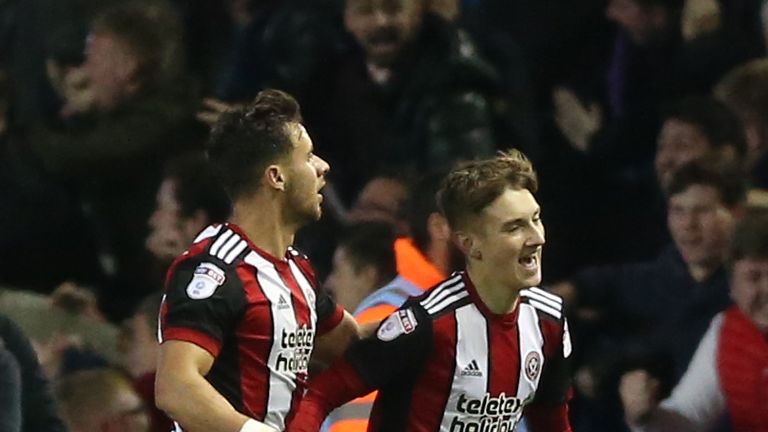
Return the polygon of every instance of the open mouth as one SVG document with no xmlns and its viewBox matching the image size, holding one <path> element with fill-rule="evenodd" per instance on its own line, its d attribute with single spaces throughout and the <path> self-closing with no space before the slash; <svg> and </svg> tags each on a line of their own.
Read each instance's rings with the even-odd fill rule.
<svg viewBox="0 0 768 432">
<path fill-rule="evenodd" d="M 518 261 L 523 267 L 529 270 L 533 271 L 538 269 L 539 262 L 537 254 L 534 251 L 534 253 L 521 257 Z"/>
</svg>

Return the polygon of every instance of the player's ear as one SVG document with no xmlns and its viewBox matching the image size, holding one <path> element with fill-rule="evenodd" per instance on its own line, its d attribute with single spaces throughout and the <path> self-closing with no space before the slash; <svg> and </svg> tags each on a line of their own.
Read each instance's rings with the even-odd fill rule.
<svg viewBox="0 0 768 432">
<path fill-rule="evenodd" d="M 285 174 L 283 169 L 278 164 L 274 164 L 268 166 L 265 170 L 264 177 L 265 181 L 269 187 L 276 189 L 276 190 L 285 191 Z"/>
<path fill-rule="evenodd" d="M 455 231 L 452 236 L 454 242 L 459 249 L 466 257 L 476 259 L 481 259 L 482 255 L 477 247 L 474 238 L 471 234 L 464 231 Z"/>
</svg>

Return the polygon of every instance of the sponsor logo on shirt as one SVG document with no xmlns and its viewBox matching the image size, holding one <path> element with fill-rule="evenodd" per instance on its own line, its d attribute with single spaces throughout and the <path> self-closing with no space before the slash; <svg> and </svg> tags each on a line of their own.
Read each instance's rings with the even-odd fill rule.
<svg viewBox="0 0 768 432">
<path fill-rule="evenodd" d="M 411 309 L 407 309 L 403 310 L 399 310 L 385 319 L 380 326 L 377 332 L 377 337 L 383 341 L 392 341 L 400 335 L 412 333 L 418 324 Z"/>
<path fill-rule="evenodd" d="M 482 372 L 479 368 L 477 363 L 474 359 L 461 371 L 460 376 L 482 377 L 483 376 Z"/>
<path fill-rule="evenodd" d="M 535 351 L 531 351 L 526 355 L 525 360 L 525 369 L 524 367 L 525 376 L 531 381 L 535 381 L 538 377 L 541 371 L 541 366 L 542 362 L 541 355 Z"/>
<path fill-rule="evenodd" d="M 222 285 L 226 280 L 226 276 L 224 271 L 213 263 L 203 262 L 198 265 L 194 271 L 192 279 L 186 288 L 186 292 L 189 298 L 196 300 L 205 299 L 211 297 L 217 288 Z"/>
<path fill-rule="evenodd" d="M 287 331 L 283 329 L 280 341 L 280 349 L 276 361 L 276 369 L 282 372 L 297 373 L 307 373 L 308 369 L 309 359 L 311 355 L 315 333 L 314 329 L 308 328 L 304 325 L 299 328 L 295 331 Z"/>
<path fill-rule="evenodd" d="M 452 419 L 449 430 L 451 432 L 512 432 L 522 412 L 523 401 L 515 397 L 507 397 L 505 393 L 500 393 L 496 398 L 486 393 L 482 399 L 469 398 L 464 394 L 460 395 L 455 408 L 460 414 Z"/>
</svg>

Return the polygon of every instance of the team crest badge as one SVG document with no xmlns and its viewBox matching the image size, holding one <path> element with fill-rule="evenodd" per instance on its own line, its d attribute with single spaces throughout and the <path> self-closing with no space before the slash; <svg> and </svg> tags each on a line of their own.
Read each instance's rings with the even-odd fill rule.
<svg viewBox="0 0 768 432">
<path fill-rule="evenodd" d="M 527 354 L 525 358 L 524 369 L 525 375 L 527 379 L 533 382 L 537 380 L 539 376 L 541 371 L 542 363 L 541 355 L 536 351 L 532 351 Z"/>
<path fill-rule="evenodd" d="M 196 300 L 210 298 L 217 288 L 225 282 L 226 278 L 224 271 L 216 265 L 207 262 L 199 264 L 195 271 L 192 279 L 186 288 L 186 292 L 189 298 Z"/>
<path fill-rule="evenodd" d="M 384 321 L 380 326 L 377 332 L 377 337 L 383 341 L 391 341 L 401 335 L 412 333 L 418 324 L 411 309 L 406 309 L 404 310 L 399 310 L 388 317 Z"/>
</svg>

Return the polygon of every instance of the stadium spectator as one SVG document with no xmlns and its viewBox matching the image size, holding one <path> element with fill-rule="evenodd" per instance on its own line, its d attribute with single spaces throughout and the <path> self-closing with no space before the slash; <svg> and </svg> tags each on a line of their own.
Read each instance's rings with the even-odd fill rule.
<svg viewBox="0 0 768 432">
<path fill-rule="evenodd" d="M 64 377 L 57 383 L 55 391 L 57 404 L 69 432 L 84 432 L 103 431 L 126 432 L 148 432 L 148 418 L 145 407 L 138 394 L 134 391 L 128 378 L 117 371 L 110 369 L 96 369 L 77 372 Z"/>
<path fill-rule="evenodd" d="M 751 177 L 752 184 L 756 187 L 768 190 L 768 119 L 768 65 L 768 59 L 759 59 L 741 65 L 728 72 L 717 85 L 714 90 L 715 96 L 732 109 L 741 120 L 747 145 L 747 164 Z"/>
<path fill-rule="evenodd" d="M 615 395 L 615 374 L 628 365 L 649 367 L 669 389 L 679 380 L 711 318 L 730 304 L 728 293 L 725 266 L 727 246 L 735 220 L 742 210 L 746 196 L 746 183 L 741 171 L 719 165 L 710 161 L 697 161 L 684 166 L 674 174 L 669 188 L 667 225 L 674 241 L 652 261 L 588 268 L 577 273 L 571 280 L 552 286 L 553 292 L 561 295 L 577 308 L 574 323 L 574 338 L 579 346 L 584 347 L 577 357 L 584 380 L 594 382 L 595 390 L 576 385 L 587 398 L 576 398 L 581 407 L 574 410 L 574 415 L 583 417 L 575 423 L 599 430 L 613 430 L 624 427 Z"/>
<path fill-rule="evenodd" d="M 700 343 L 685 374 L 670 396 L 659 403 L 658 382 L 642 370 L 629 372 L 622 377 L 620 390 L 624 406 L 624 412 L 634 432 L 647 431 L 668 432 L 686 430 L 710 430 L 727 413 L 733 431 L 768 431 L 768 419 L 765 408 L 768 404 L 768 315 L 768 213 L 762 209 L 750 212 L 737 224 L 729 249 L 730 289 L 735 305 L 715 316 Z"/>
<path fill-rule="evenodd" d="M 62 112 L 66 122 L 59 128 L 36 128 L 30 132 L 28 139 L 45 170 L 57 180 L 67 182 L 77 189 L 99 242 L 100 262 L 110 281 L 104 307 L 111 318 L 123 317 L 140 297 L 153 289 L 148 270 L 148 256 L 144 248 L 148 218 L 164 161 L 181 146 L 196 142 L 198 130 L 195 126 L 191 101 L 194 93 L 185 88 L 185 80 L 180 71 L 180 29 L 178 20 L 168 5 L 162 2 L 123 2 L 105 10 L 92 22 L 83 66 L 68 71 L 61 85 L 66 102 Z"/>
<path fill-rule="evenodd" d="M 57 415 L 54 399 L 50 390 L 49 383 L 42 370 L 35 352 L 30 342 L 21 330 L 7 317 L 0 315 L 0 351 L 3 361 L 8 368 L 3 370 L 4 377 L 13 381 L 20 387 L 14 390 L 12 381 L 7 388 L 4 384 L 0 393 L 3 393 L 4 401 L 1 410 L 0 425 L 11 427 L 3 430 L 27 432 L 40 431 L 63 432 L 67 429 Z M 11 410 L 16 404 L 16 411 Z M 14 372 L 19 375 L 14 376 Z"/>
<path fill-rule="evenodd" d="M 141 301 L 131 317 L 122 324 L 118 345 L 121 356 L 119 364 L 131 377 L 134 387 L 146 406 L 150 421 L 149 432 L 167 432 L 173 429 L 173 423 L 164 413 L 155 407 L 154 389 L 155 385 L 157 358 L 159 347 L 157 333 L 159 310 L 163 294 L 159 292 L 150 294 Z"/>
<path fill-rule="evenodd" d="M 166 266 L 192 244 L 196 236 L 207 226 L 214 223 L 222 223 L 230 214 L 230 203 L 228 198 L 211 171 L 204 154 L 194 152 L 176 157 L 168 162 L 163 179 L 157 191 L 155 208 L 149 220 L 150 233 L 146 240 L 146 247 L 156 259 Z"/>
<path fill-rule="evenodd" d="M 494 103 L 498 82 L 495 72 L 477 53 L 471 42 L 443 20 L 425 11 L 426 0 L 405 1 L 349 0 L 344 3 L 344 24 L 351 37 L 348 49 L 342 54 L 332 79 L 328 84 L 327 100 L 334 100 L 314 117 L 306 117 L 319 143 L 329 149 L 329 159 L 337 168 L 330 178 L 347 203 L 368 180 L 384 171 L 401 173 L 420 172 L 433 168 L 446 168 L 457 160 L 492 155 L 497 146 L 494 124 Z"/>
</svg>

